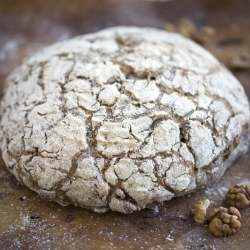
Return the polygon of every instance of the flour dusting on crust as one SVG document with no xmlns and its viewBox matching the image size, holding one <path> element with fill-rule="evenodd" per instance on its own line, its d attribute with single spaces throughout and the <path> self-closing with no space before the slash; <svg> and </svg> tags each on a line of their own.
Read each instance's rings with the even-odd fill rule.
<svg viewBox="0 0 250 250">
<path fill-rule="evenodd" d="M 91 34 L 82 36 L 50 46 L 27 60 L 8 77 L 5 87 L 5 94 L 1 104 L 1 148 L 4 160 L 8 168 L 19 181 L 38 193 L 43 198 L 55 201 L 63 205 L 72 204 L 104 213 L 110 209 L 124 213 L 130 213 L 168 200 L 206 186 L 213 181 L 219 179 L 235 159 L 247 151 L 248 147 L 249 117 L 249 104 L 243 88 L 236 78 L 226 69 L 208 52 L 193 42 L 178 35 L 150 28 L 118 27 Z"/>
</svg>

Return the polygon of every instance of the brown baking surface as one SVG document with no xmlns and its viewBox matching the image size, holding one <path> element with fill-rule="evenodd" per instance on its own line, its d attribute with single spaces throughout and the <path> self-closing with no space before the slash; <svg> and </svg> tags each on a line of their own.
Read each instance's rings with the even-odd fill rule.
<svg viewBox="0 0 250 250">
<path fill-rule="evenodd" d="M 196 225 L 190 213 L 191 205 L 200 199 L 209 198 L 211 202 L 210 209 L 221 204 L 228 189 L 238 183 L 250 183 L 249 153 L 245 156 L 238 160 L 225 174 L 220 181 L 210 187 L 187 196 L 176 198 L 164 204 L 157 212 L 146 210 L 128 215 L 111 212 L 99 214 L 73 206 L 63 207 L 53 202 L 44 201 L 35 193 L 18 183 L 14 177 L 8 172 L 3 161 L 0 162 L 0 249 L 7 249 L 137 249 L 243 249 L 250 250 L 250 207 L 241 210 L 242 216 L 242 226 L 236 235 L 224 238 L 217 238 L 209 232 L 207 225 Z M 92 32 L 111 26 L 122 25 L 150 26 L 163 29 L 165 21 L 176 23 L 182 18 L 187 18 L 191 20 L 199 27 L 209 25 L 217 31 L 216 39 L 204 46 L 209 50 L 222 62 L 228 66 L 231 57 L 244 50 L 250 52 L 250 0 L 180 0 L 168 2 L 145 2 L 133 0 L 122 1 L 114 0 L 52 0 L 48 1 L 36 0 L 0 0 L 0 77 L 1 95 L 5 78 L 23 59 L 49 44 L 85 33 Z M 246 92 L 250 98 L 250 69 L 232 71 L 245 87 Z"/>
</svg>

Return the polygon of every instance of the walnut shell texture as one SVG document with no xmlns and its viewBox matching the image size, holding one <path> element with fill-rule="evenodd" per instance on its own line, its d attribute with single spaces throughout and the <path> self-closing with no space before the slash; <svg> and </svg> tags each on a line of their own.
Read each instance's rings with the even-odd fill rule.
<svg viewBox="0 0 250 250">
<path fill-rule="evenodd" d="M 7 167 L 19 181 L 38 193 L 42 198 L 58 202 L 62 205 L 72 204 L 100 212 L 111 210 L 126 213 L 137 211 L 194 191 L 220 178 L 235 159 L 246 152 L 248 148 L 249 116 L 249 104 L 243 88 L 236 78 L 226 69 L 208 52 L 193 42 L 176 34 L 151 28 L 123 27 L 115 27 L 54 44 L 28 59 L 7 78 L 1 108 L 1 132 L 0 137 L 2 154 Z"/>
</svg>

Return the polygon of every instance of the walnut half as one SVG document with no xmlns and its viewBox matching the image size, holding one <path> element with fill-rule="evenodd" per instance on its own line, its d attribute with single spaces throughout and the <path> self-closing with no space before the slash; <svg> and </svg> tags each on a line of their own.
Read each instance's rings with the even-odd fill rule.
<svg viewBox="0 0 250 250">
<path fill-rule="evenodd" d="M 237 229 L 241 228 L 240 218 L 241 220 L 241 215 L 237 208 L 233 207 L 227 208 L 221 207 L 213 209 L 208 216 L 208 220 L 210 221 L 209 225 L 209 229 L 215 236 L 222 237 L 231 235 L 236 233 Z"/>
<path fill-rule="evenodd" d="M 241 185 L 238 184 L 229 190 L 226 196 L 227 203 L 231 206 L 233 206 L 239 208 L 243 208 L 249 205 L 250 203 L 250 186 L 246 184 L 243 184 Z"/>
<path fill-rule="evenodd" d="M 192 213 L 194 216 L 194 220 L 199 224 L 203 224 L 205 220 L 206 212 L 206 210 L 210 204 L 210 201 L 207 199 L 203 200 L 198 202 L 199 203 L 194 204 L 192 211 Z"/>
</svg>

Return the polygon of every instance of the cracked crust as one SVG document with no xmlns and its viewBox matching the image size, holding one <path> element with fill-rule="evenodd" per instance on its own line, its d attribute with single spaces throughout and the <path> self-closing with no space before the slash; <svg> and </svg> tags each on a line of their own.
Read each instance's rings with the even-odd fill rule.
<svg viewBox="0 0 250 250">
<path fill-rule="evenodd" d="M 248 147 L 249 117 L 249 103 L 242 86 L 212 55 L 191 41 L 178 35 L 148 28 L 118 27 L 108 29 L 97 33 L 82 36 L 50 46 L 27 60 L 8 77 L 5 87 L 5 94 L 1 104 L 1 147 L 4 160 L 8 168 L 19 181 L 38 193 L 43 198 L 55 201 L 63 205 L 72 204 L 104 213 L 110 209 L 124 213 L 130 213 L 168 200 L 206 186 L 213 181 L 219 179 L 235 159 L 247 151 Z"/>
</svg>

